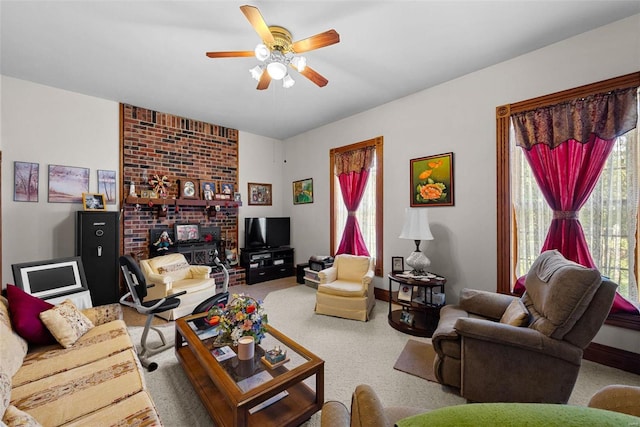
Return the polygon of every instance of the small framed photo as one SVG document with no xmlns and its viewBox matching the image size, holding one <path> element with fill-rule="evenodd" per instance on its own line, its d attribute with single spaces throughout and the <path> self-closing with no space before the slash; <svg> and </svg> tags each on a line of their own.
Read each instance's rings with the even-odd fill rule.
<svg viewBox="0 0 640 427">
<path fill-rule="evenodd" d="M 217 192 L 216 183 L 211 181 L 207 181 L 201 180 L 200 183 L 202 198 L 204 200 L 214 200 L 215 196 Z"/>
<path fill-rule="evenodd" d="M 241 192 L 234 192 L 234 201 L 237 202 L 242 202 Z"/>
<path fill-rule="evenodd" d="M 405 284 L 400 284 L 398 292 L 398 300 L 406 301 L 410 302 L 412 299 L 412 290 L 413 286 Z"/>
<path fill-rule="evenodd" d="M 402 311 L 400 315 L 400 321 L 410 326 L 414 326 L 414 315 L 411 313 L 407 311 Z"/>
<path fill-rule="evenodd" d="M 249 205 L 265 205 L 272 206 L 272 184 L 258 183 L 248 183 Z"/>
<path fill-rule="evenodd" d="M 106 198 L 105 194 L 101 193 L 82 193 L 82 197 L 83 209 L 86 211 L 102 211 L 106 210 Z"/>
<path fill-rule="evenodd" d="M 400 273 L 404 272 L 404 258 L 402 257 L 392 257 L 392 273 Z"/>
<path fill-rule="evenodd" d="M 141 190 L 141 198 L 150 198 L 150 190 Z"/>
<path fill-rule="evenodd" d="M 184 199 L 199 199 L 199 182 L 197 179 L 187 178 L 181 178 L 179 181 L 179 198 Z"/>
<path fill-rule="evenodd" d="M 228 197 L 230 200 L 234 192 L 234 184 L 230 183 L 221 183 L 220 193 L 224 195 L 228 195 L 230 197 Z"/>
</svg>

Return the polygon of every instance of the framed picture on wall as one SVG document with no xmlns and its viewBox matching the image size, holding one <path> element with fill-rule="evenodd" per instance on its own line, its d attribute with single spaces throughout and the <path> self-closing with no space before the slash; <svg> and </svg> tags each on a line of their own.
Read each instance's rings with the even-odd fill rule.
<svg viewBox="0 0 640 427">
<path fill-rule="evenodd" d="M 23 162 L 16 161 L 14 164 L 14 201 L 27 202 L 38 202 L 39 184 L 39 163 Z"/>
<path fill-rule="evenodd" d="M 265 205 L 272 206 L 272 184 L 258 183 L 248 183 L 249 205 Z"/>
<path fill-rule="evenodd" d="M 214 200 L 215 196 L 217 192 L 216 183 L 211 181 L 207 181 L 201 180 L 200 182 L 202 197 L 203 200 Z"/>
<path fill-rule="evenodd" d="M 410 194 L 411 196 L 410 205 L 412 207 L 445 206 L 454 206 L 453 165 L 453 153 L 446 153 L 437 155 L 419 158 L 410 160 L 410 181 L 411 185 Z"/>
<path fill-rule="evenodd" d="M 293 182 L 293 204 L 302 204 L 313 203 L 313 178 L 309 178 Z"/>
<path fill-rule="evenodd" d="M 82 194 L 89 192 L 89 168 L 74 167 L 57 165 L 49 165 L 48 202 L 59 203 L 82 203 Z"/>
<path fill-rule="evenodd" d="M 98 180 L 98 191 L 105 195 L 107 204 L 116 204 L 116 196 L 117 192 L 116 187 L 116 171 L 110 170 L 97 170 Z"/>
</svg>

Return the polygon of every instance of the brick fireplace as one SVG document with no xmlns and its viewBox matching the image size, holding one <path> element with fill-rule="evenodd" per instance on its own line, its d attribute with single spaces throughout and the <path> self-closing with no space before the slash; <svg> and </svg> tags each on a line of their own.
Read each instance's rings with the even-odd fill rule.
<svg viewBox="0 0 640 427">
<path fill-rule="evenodd" d="M 227 249 L 238 250 L 238 207 L 221 205 L 216 213 L 214 207 L 174 205 L 170 203 L 164 206 L 160 203 L 142 204 L 126 203 L 130 182 L 134 183 L 139 197 L 142 190 L 151 190 L 148 181 L 155 175 L 168 176 L 170 184 L 167 199 L 179 198 L 178 180 L 189 178 L 219 183 L 231 183 L 238 192 L 238 130 L 125 104 L 121 104 L 121 191 L 123 195 L 122 250 L 125 254 L 133 253 L 142 258 L 149 258 L 150 254 L 150 229 L 173 228 L 176 223 L 197 223 L 204 227 L 219 227 L 221 240 Z M 230 271 L 230 285 L 244 283 L 244 269 Z M 222 283 L 221 276 L 216 278 L 218 283 Z"/>
</svg>

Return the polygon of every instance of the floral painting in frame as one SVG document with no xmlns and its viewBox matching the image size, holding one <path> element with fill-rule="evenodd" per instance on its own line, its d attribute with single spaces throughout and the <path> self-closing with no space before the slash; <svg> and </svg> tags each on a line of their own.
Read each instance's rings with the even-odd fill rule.
<svg viewBox="0 0 640 427">
<path fill-rule="evenodd" d="M 108 204 L 116 204 L 116 171 L 110 170 L 97 170 L 98 180 L 98 193 L 102 193 L 105 197 Z"/>
<path fill-rule="evenodd" d="M 89 169 L 87 168 L 53 165 L 49 165 L 49 175 L 48 202 L 59 203 L 83 203 L 82 193 L 89 193 Z"/>
<path fill-rule="evenodd" d="M 14 164 L 14 201 L 31 202 L 38 202 L 39 182 L 39 163 L 23 162 L 16 161 Z"/>
<path fill-rule="evenodd" d="M 416 207 L 439 206 L 454 206 L 453 161 L 453 153 L 445 153 L 437 155 L 419 158 L 415 159 L 411 159 L 410 164 L 411 175 L 410 179 L 411 185 L 411 196 L 410 207 Z"/>
</svg>

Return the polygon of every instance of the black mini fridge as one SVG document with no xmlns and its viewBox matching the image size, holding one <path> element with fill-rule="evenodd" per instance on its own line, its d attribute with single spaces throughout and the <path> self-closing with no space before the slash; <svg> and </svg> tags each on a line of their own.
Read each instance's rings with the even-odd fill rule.
<svg viewBox="0 0 640 427">
<path fill-rule="evenodd" d="M 120 297 L 119 284 L 119 252 L 120 248 L 119 241 L 119 212 L 99 211 L 78 211 L 76 221 L 76 255 L 81 257 L 92 301 L 94 306 L 118 302 Z"/>
</svg>

